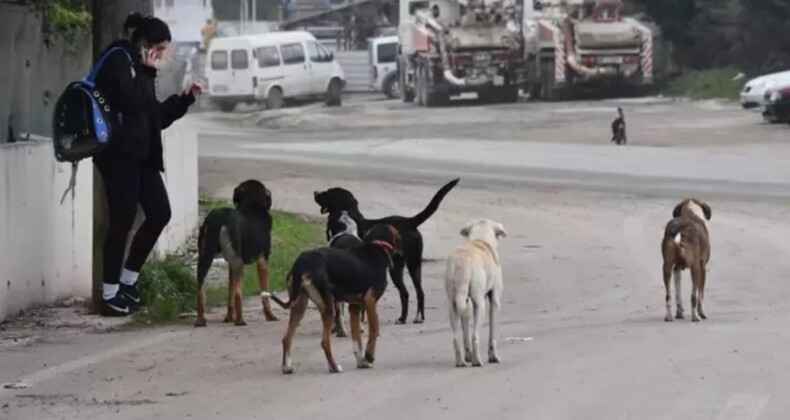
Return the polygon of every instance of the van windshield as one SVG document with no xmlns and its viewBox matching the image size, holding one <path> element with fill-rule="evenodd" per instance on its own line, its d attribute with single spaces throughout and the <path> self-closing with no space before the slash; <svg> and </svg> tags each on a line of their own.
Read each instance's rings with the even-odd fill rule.
<svg viewBox="0 0 790 420">
<path fill-rule="evenodd" d="M 397 56 L 397 49 L 398 43 L 382 43 L 377 46 L 377 51 L 378 63 L 395 63 Z"/>
</svg>

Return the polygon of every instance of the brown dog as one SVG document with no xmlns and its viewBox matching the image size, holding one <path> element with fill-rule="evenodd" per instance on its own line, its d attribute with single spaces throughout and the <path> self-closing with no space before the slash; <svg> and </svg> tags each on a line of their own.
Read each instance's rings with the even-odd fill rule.
<svg viewBox="0 0 790 420">
<path fill-rule="evenodd" d="M 333 325 L 335 300 L 349 303 L 350 320 L 353 349 L 358 368 L 371 368 L 375 358 L 376 343 L 379 332 L 377 305 L 387 286 L 387 270 L 392 264 L 392 258 L 401 252 L 399 233 L 390 225 L 376 225 L 369 230 L 361 245 L 352 249 L 346 249 L 326 247 L 305 251 L 296 259 L 288 276 L 288 303 L 266 292 L 263 297 L 269 297 L 285 309 L 290 309 L 289 325 L 283 340 L 283 351 L 282 370 L 285 375 L 295 372 L 291 360 L 291 346 L 294 335 L 310 301 L 318 307 L 323 322 L 322 345 L 330 372 L 337 373 L 343 370 L 336 361 L 331 350 L 331 330 Z M 369 334 L 367 346 L 363 354 L 360 330 L 360 312 L 363 307 L 368 316 Z"/>
<path fill-rule="evenodd" d="M 691 305 L 692 309 L 692 321 L 697 322 L 707 318 L 702 305 L 706 280 L 707 265 L 710 259 L 710 244 L 707 223 L 711 218 L 712 214 L 711 209 L 707 204 L 697 199 L 692 198 L 681 201 L 673 210 L 673 218 L 666 226 L 661 246 L 663 258 L 663 276 L 666 292 L 665 298 L 666 304 L 666 312 L 665 321 L 669 322 L 673 320 L 670 301 L 670 279 L 674 273 L 676 296 L 676 319 L 684 319 L 681 292 L 681 273 L 685 268 L 690 270 L 692 282 Z"/>
</svg>

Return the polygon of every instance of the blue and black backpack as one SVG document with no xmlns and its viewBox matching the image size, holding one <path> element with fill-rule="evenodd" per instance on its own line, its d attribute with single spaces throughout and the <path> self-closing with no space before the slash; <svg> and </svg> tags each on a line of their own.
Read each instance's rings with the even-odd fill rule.
<svg viewBox="0 0 790 420">
<path fill-rule="evenodd" d="M 87 78 L 69 84 L 59 98 L 55 105 L 53 117 L 53 134 L 52 138 L 56 160 L 60 162 L 70 162 L 72 166 L 71 181 L 61 200 L 61 204 L 70 190 L 74 196 L 74 189 L 76 182 L 77 167 L 80 160 L 94 156 L 103 150 L 112 140 L 112 125 L 108 122 L 114 118 L 119 118 L 111 107 L 108 100 L 96 87 L 95 80 L 100 69 L 109 56 L 117 51 L 121 51 L 129 58 L 131 67 L 131 58 L 126 50 L 120 47 L 115 47 L 106 51 L 94 66 Z"/>
</svg>

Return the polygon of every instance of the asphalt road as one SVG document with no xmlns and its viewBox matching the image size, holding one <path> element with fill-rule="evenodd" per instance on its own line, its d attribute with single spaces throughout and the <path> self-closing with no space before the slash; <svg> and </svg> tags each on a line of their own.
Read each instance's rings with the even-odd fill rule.
<svg viewBox="0 0 790 420">
<path fill-rule="evenodd" d="M 761 124 L 757 115 L 718 103 L 626 102 L 607 101 L 485 107 L 459 106 L 427 112 L 392 102 L 357 102 L 336 110 L 316 107 L 262 114 L 202 115 L 191 121 L 201 130 L 201 189 L 207 194 L 227 196 L 236 183 L 248 177 L 261 178 L 273 191 L 276 208 L 319 215 L 311 191 L 341 185 L 354 191 L 366 216 L 417 213 L 445 181 L 460 175 L 461 183 L 447 197 L 436 215 L 421 227 L 426 240 L 424 276 L 428 307 L 426 324 L 394 325 L 400 307 L 392 287 L 383 299 L 383 325 L 375 369 L 356 370 L 348 339 L 336 339 L 334 348 L 345 373 L 329 375 L 319 343 L 319 323 L 313 311 L 303 323 L 295 342 L 296 375 L 282 376 L 279 367 L 285 321 L 264 323 L 255 302 L 248 303 L 250 326 L 241 329 L 219 323 L 223 311 L 215 310 L 208 328 L 173 327 L 75 336 L 0 352 L 0 383 L 20 381 L 31 387 L 20 390 L 0 390 L 0 418 L 100 418 L 123 419 L 177 418 L 394 419 L 784 419 L 790 410 L 790 357 L 783 350 L 790 347 L 790 285 L 790 228 L 787 207 L 790 197 L 788 127 Z M 501 221 L 510 233 L 499 245 L 506 283 L 500 342 L 501 364 L 469 369 L 455 369 L 443 284 L 443 258 L 462 239 L 457 233 L 466 221 L 481 216 Z M 697 324 L 687 320 L 665 323 L 659 247 L 663 227 L 677 201 L 692 194 L 712 205 L 711 233 L 713 254 L 706 294 L 707 321 Z M 608 145 L 608 125 L 617 104 L 625 107 L 631 144 L 625 148 Z M 684 275 L 683 294 L 687 309 L 691 281 Z"/>
</svg>

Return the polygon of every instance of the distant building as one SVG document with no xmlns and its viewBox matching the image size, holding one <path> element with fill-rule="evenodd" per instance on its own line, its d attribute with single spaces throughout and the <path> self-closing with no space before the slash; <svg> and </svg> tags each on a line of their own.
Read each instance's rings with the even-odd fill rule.
<svg viewBox="0 0 790 420">
<path fill-rule="evenodd" d="M 204 30 L 213 23 L 214 19 L 213 10 L 210 0 L 152 0 L 153 6 L 153 14 L 167 23 L 170 28 L 174 43 L 177 47 L 183 44 L 203 49 L 206 47 L 204 39 Z"/>
</svg>

